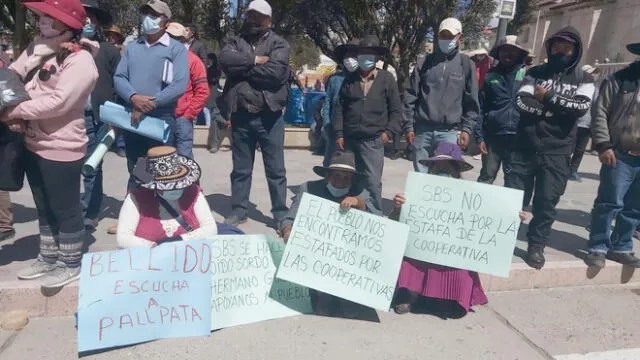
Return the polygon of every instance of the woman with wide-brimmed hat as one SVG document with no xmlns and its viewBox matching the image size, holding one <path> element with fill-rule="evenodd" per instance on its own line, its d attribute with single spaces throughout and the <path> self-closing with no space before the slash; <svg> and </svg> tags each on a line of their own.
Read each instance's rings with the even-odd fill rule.
<svg viewBox="0 0 640 360">
<path fill-rule="evenodd" d="M 63 286 L 79 278 L 82 253 L 85 247 L 87 238 L 80 203 L 80 175 L 87 146 L 84 118 L 85 104 L 97 81 L 98 73 L 93 58 L 99 47 L 97 43 L 80 37 L 87 17 L 80 0 L 46 0 L 41 2 L 28 2 L 23 4 L 37 16 L 39 35 L 10 67 L 22 77 L 31 99 L 20 104 L 3 116 L 2 120 L 8 124 L 11 130 L 25 133 L 26 156 L 25 164 L 26 172 L 37 209 L 40 229 L 40 252 L 38 258 L 30 267 L 19 272 L 17 276 L 25 281 L 44 277 L 43 288 L 55 288 Z"/>
<path fill-rule="evenodd" d="M 395 308 L 396 313 L 405 314 L 410 312 L 420 296 L 434 300 L 432 304 L 437 312 L 454 317 L 466 314 L 472 306 L 486 304 L 488 300 L 483 289 L 477 272 L 433 264 L 405 257 L 402 263 L 397 286 L 400 291 L 399 296 L 399 303 Z M 461 148 L 457 144 L 444 142 L 439 144 L 433 157 L 421 160 L 422 164 L 428 168 L 430 174 L 460 179 L 462 173 L 470 170 L 474 167 L 464 160 Z M 401 207 L 406 201 L 404 194 L 397 194 L 394 199 L 395 209 L 389 217 L 396 220 L 399 218 Z M 521 220 L 524 220 L 525 213 L 520 213 Z"/>
<path fill-rule="evenodd" d="M 125 248 L 141 246 L 151 247 L 164 242 L 197 239 L 218 234 L 218 228 L 205 197 L 198 185 L 201 174 L 201 168 L 195 161 L 179 155 L 175 148 L 168 146 L 152 147 L 148 152 L 146 158 L 139 159 L 133 171 L 133 176 L 138 184 L 137 188 L 130 191 L 123 204 L 119 216 L 117 232 L 117 242 L 120 247 Z"/>
</svg>

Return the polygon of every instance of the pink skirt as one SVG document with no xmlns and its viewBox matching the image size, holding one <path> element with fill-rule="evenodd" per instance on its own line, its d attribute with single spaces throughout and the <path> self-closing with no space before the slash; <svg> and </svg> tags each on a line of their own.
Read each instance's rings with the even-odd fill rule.
<svg viewBox="0 0 640 360">
<path fill-rule="evenodd" d="M 398 288 L 403 288 L 426 297 L 455 301 L 468 312 L 472 305 L 485 305 L 488 301 L 481 284 L 478 274 L 475 272 L 436 265 L 408 258 L 403 259 L 398 282 Z"/>
</svg>

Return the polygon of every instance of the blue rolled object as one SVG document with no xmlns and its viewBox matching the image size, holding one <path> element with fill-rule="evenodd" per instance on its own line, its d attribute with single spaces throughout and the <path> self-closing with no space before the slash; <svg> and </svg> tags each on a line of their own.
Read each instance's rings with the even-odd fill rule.
<svg viewBox="0 0 640 360">
<path fill-rule="evenodd" d="M 166 121 L 158 118 L 143 115 L 139 122 L 134 126 L 131 125 L 131 110 L 120 105 L 111 102 L 107 102 L 100 106 L 100 118 L 103 122 L 115 127 L 158 141 L 166 143 L 170 134 L 170 128 Z"/>
</svg>

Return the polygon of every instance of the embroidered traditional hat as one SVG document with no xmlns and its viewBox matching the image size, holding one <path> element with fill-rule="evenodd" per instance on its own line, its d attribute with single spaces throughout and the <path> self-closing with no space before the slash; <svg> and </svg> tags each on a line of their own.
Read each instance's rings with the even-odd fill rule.
<svg viewBox="0 0 640 360">
<path fill-rule="evenodd" d="M 441 161 L 452 161 L 457 162 L 460 167 L 460 171 L 463 172 L 468 171 L 473 169 L 472 165 L 465 161 L 462 155 L 462 151 L 458 145 L 453 143 L 445 142 L 441 142 L 438 146 L 433 157 L 426 159 L 420 161 L 420 163 L 428 167 L 432 166 L 434 162 Z"/>
<path fill-rule="evenodd" d="M 333 156 L 328 167 L 319 166 L 315 166 L 313 170 L 318 176 L 324 177 L 328 174 L 329 170 L 334 170 L 348 172 L 353 174 L 356 176 L 360 176 L 364 175 L 358 172 L 357 172 L 355 164 L 355 155 L 351 152 L 337 151 Z"/>
<path fill-rule="evenodd" d="M 167 191 L 184 189 L 198 182 L 201 176 L 201 168 L 195 161 L 182 156 L 178 155 L 175 148 L 168 146 L 160 146 L 149 149 L 146 158 L 139 158 L 132 174 L 140 186 L 147 189 Z"/>
</svg>

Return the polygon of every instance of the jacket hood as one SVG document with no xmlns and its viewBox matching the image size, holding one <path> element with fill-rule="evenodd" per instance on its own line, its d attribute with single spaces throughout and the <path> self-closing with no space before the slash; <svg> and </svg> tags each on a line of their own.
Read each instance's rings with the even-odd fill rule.
<svg viewBox="0 0 640 360">
<path fill-rule="evenodd" d="M 568 27 L 563 28 L 551 36 L 546 40 L 545 45 L 547 56 L 549 58 L 551 54 L 551 44 L 555 39 L 562 38 L 569 38 L 574 40 L 576 44 L 576 51 L 574 54 L 573 59 L 566 71 L 573 71 L 578 65 L 582 57 L 583 50 L 583 46 L 580 34 L 576 29 L 570 26 L 566 26 Z"/>
</svg>

